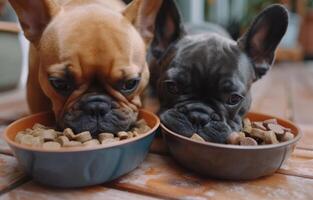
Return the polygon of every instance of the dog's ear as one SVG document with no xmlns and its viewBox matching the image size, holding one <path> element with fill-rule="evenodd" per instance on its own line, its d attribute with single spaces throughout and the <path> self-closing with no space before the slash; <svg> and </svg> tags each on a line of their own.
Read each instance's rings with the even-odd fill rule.
<svg viewBox="0 0 313 200">
<path fill-rule="evenodd" d="M 150 43 L 153 38 L 153 34 L 155 26 L 154 27 L 156 17 L 161 5 L 163 1 L 164 0 L 133 0 L 123 11 L 122 13 L 136 28 L 141 35 L 145 42 L 148 47 Z"/>
<path fill-rule="evenodd" d="M 150 49 L 151 54 L 157 59 L 161 59 L 159 58 L 164 54 L 168 47 L 176 41 L 182 38 L 186 33 L 183 24 L 181 15 L 176 4 L 174 0 L 164 0 L 162 4 L 156 19 L 155 24 L 154 38 L 151 44 Z"/>
<path fill-rule="evenodd" d="M 288 25 L 288 11 L 281 5 L 276 4 L 267 8 L 260 13 L 256 18 L 248 30 L 238 41 L 239 46 L 248 56 L 252 60 L 256 74 L 256 79 L 261 78 L 268 71 L 274 60 L 275 54 L 276 49 L 287 29 Z"/>
<path fill-rule="evenodd" d="M 14 9 L 17 15 L 22 28 L 24 32 L 26 38 L 31 42 L 36 45 L 39 41 L 44 30 L 53 17 L 59 10 L 59 6 L 52 0 L 8 0 Z"/>
</svg>

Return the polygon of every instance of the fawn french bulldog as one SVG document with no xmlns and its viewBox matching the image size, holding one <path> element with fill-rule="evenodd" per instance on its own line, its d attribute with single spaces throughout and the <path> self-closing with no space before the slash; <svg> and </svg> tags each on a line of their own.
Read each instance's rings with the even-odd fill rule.
<svg viewBox="0 0 313 200">
<path fill-rule="evenodd" d="M 288 12 L 282 5 L 272 5 L 261 12 L 255 19 L 245 34 L 237 42 L 213 32 L 193 35 L 188 35 L 183 26 L 180 14 L 173 0 L 168 0 L 163 2 L 156 19 L 154 38 L 149 51 L 148 62 L 150 66 L 152 95 L 156 95 L 160 102 L 160 117 L 163 124 L 170 129 L 185 136 L 190 137 L 195 132 L 207 141 L 224 143 L 232 131 L 239 131 L 242 126 L 242 119 L 249 109 L 251 102 L 250 88 L 252 84 L 266 74 L 274 61 L 276 49 L 286 31 L 288 24 Z"/>
<path fill-rule="evenodd" d="M 115 133 L 119 131 L 126 130 L 136 121 L 138 108 L 142 105 L 140 97 L 149 80 L 149 72 L 146 60 L 146 50 L 152 38 L 156 16 L 162 1 L 140 0 L 135 0 L 126 7 L 123 2 L 116 0 L 17 0 L 9 0 L 17 14 L 22 28 L 26 37 L 31 43 L 29 58 L 29 73 L 27 87 L 27 99 L 31 113 L 53 110 L 59 128 L 71 127 L 77 133 L 88 129 L 93 135 L 103 132 L 110 132 Z"/>
</svg>

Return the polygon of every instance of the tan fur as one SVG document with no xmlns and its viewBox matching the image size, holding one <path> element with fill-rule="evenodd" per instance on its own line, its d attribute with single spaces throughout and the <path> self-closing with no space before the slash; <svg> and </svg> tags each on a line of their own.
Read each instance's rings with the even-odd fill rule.
<svg viewBox="0 0 313 200">
<path fill-rule="evenodd" d="M 108 93 L 119 101 L 121 105 L 135 109 L 141 106 L 140 96 L 149 81 L 149 71 L 145 60 L 147 43 L 151 40 L 151 29 L 154 19 L 162 1 L 157 0 L 149 6 L 149 0 L 135 0 L 132 6 L 127 8 L 118 0 L 61 0 L 56 1 L 44 0 L 45 4 L 40 7 L 46 11 L 39 16 L 46 16 L 40 22 L 36 23 L 36 16 L 28 15 L 29 5 L 34 6 L 34 0 L 27 0 L 32 3 L 24 3 L 25 0 L 10 0 L 19 17 L 26 36 L 31 42 L 29 68 L 29 74 L 27 86 L 27 96 L 29 107 L 32 113 L 49 110 L 53 110 L 57 118 L 61 116 L 79 97 L 87 91 L 91 83 L 96 80 Z M 48 80 L 48 76 L 63 76 L 64 68 L 68 68 L 75 77 L 77 88 L 70 96 L 65 98 L 53 89 Z M 140 87 L 131 95 L 127 97 L 114 89 L 114 85 L 119 81 L 138 76 L 141 75 Z M 144 13 L 146 5 L 151 12 Z"/>
</svg>

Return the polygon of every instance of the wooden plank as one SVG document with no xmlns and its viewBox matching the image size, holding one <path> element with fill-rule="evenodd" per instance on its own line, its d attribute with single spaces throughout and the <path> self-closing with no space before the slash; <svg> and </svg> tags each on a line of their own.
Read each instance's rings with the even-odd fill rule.
<svg viewBox="0 0 313 200">
<path fill-rule="evenodd" d="M 10 188 L 14 187 L 22 182 L 26 180 L 26 177 L 22 171 L 18 168 L 16 159 L 14 157 L 0 154 L 0 193 Z"/>
<path fill-rule="evenodd" d="M 6 126 L 0 126 L 0 153 L 3 154 L 7 154 L 12 155 L 12 152 L 10 148 L 6 142 L 4 140 L 3 136 L 3 132 Z"/>
<path fill-rule="evenodd" d="M 313 199 L 313 180 L 294 176 L 289 176 L 281 174 L 277 174 L 252 181 L 240 181 L 236 182 L 205 179 L 197 176 L 192 173 L 188 172 L 180 167 L 168 157 L 150 154 L 142 165 L 130 174 L 114 182 L 113 183 L 115 187 L 124 190 L 134 191 L 148 194 L 162 196 L 168 198 L 191 199 L 248 199 L 246 200 L 255 199 L 285 199 L 289 199 L 306 200 Z"/>
<path fill-rule="evenodd" d="M 0 125 L 6 125 L 19 118 L 29 113 L 27 104 L 26 99 L 25 88 L 20 88 L 22 89 L 19 89 L 3 93 L 1 93 L 0 104 Z"/>
<path fill-rule="evenodd" d="M 311 150 L 313 151 L 313 125 L 299 125 L 300 128 L 303 134 L 303 137 L 302 137 L 297 145 L 297 149 L 298 148 L 304 149 Z"/>
<path fill-rule="evenodd" d="M 276 66 L 270 71 L 260 80 L 254 83 L 251 90 L 252 94 L 252 100 L 251 111 L 259 112 L 273 115 L 287 119 L 292 119 L 292 109 L 290 101 L 289 92 L 288 75 L 288 70 L 282 68 L 282 66 Z"/>
<path fill-rule="evenodd" d="M 303 65 L 305 64 L 298 64 L 298 66 L 294 66 L 293 68 L 288 69 L 290 74 L 291 74 L 290 77 L 289 82 L 291 85 L 290 92 L 293 104 L 293 109 L 295 114 L 294 116 L 294 120 L 296 123 L 303 124 L 313 124 L 313 119 L 312 115 L 313 111 L 313 65 L 311 64 Z"/>
<path fill-rule="evenodd" d="M 282 165 L 281 169 L 278 170 L 278 173 L 280 173 L 288 175 L 292 175 L 306 178 L 310 178 L 313 179 L 313 151 L 303 150 L 296 149 L 289 160 L 285 163 Z"/>
<path fill-rule="evenodd" d="M 44 199 L 49 200 L 61 200 L 65 199 L 86 200 L 96 200 L 100 199 L 111 200 L 125 199 L 132 200 L 157 200 L 158 198 L 146 196 L 118 190 L 106 188 L 101 186 L 96 186 L 84 188 L 76 189 L 64 189 L 52 188 L 39 185 L 31 181 L 1 196 L 1 200 L 13 200 L 17 199 L 22 200 L 30 200 L 28 199 L 36 200 L 40 200 Z"/>
</svg>

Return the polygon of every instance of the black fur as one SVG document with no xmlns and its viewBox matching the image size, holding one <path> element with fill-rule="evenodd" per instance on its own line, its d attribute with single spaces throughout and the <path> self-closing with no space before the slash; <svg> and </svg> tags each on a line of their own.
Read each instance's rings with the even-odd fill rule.
<svg viewBox="0 0 313 200">
<path fill-rule="evenodd" d="M 274 59 L 275 50 L 286 31 L 288 23 L 288 14 L 285 8 L 279 5 L 273 5 L 262 11 L 245 34 L 237 42 L 215 33 L 208 33 L 193 35 L 186 34 L 179 12 L 173 0 L 165 0 L 156 21 L 155 37 L 150 48 L 148 59 L 151 73 L 151 85 L 154 94 L 158 95 L 161 105 L 160 115 L 162 123 L 173 131 L 189 137 L 194 133 L 201 135 L 205 140 L 215 142 L 224 143 L 231 132 L 240 130 L 242 125 L 242 119 L 249 109 L 251 102 L 250 88 L 252 83 L 264 75 L 269 69 Z M 237 104 L 231 106 L 230 102 L 234 102 L 238 96 L 244 98 Z"/>
</svg>

